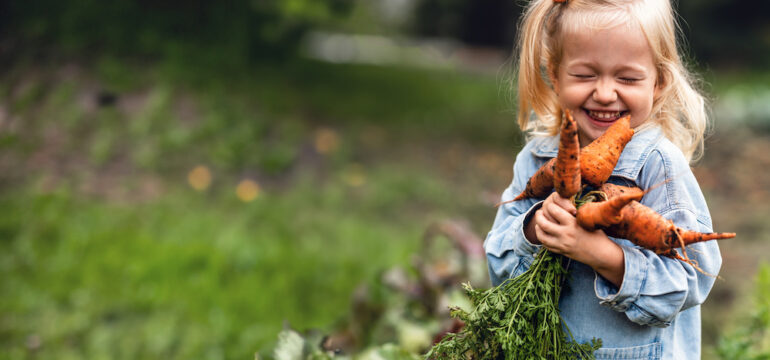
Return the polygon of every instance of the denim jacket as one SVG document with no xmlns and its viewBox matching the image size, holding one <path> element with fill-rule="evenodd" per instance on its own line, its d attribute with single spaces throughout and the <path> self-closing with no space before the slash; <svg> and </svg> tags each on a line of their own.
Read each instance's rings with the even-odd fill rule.
<svg viewBox="0 0 770 360">
<path fill-rule="evenodd" d="M 621 287 L 617 287 L 584 264 L 574 261 L 567 263 L 569 274 L 564 284 L 560 301 L 560 311 L 566 325 L 578 342 L 586 342 L 594 338 L 601 338 L 604 346 L 595 353 L 598 359 L 700 359 L 701 329 L 700 304 L 704 302 L 716 278 L 701 273 L 688 264 L 639 247 L 627 240 L 612 238 L 624 251 L 625 272 Z M 623 151 L 609 182 L 622 185 L 634 185 L 646 190 L 659 184 L 645 195 L 641 202 L 682 228 L 706 232 L 712 232 L 711 219 L 705 200 L 687 161 L 680 150 L 663 136 L 660 128 L 650 127 L 635 134 Z M 496 285 L 527 270 L 541 246 L 532 244 L 524 237 L 523 226 L 543 199 L 528 199 L 505 204 L 499 208 L 493 226 L 484 243 L 492 283 Z M 556 156 L 558 149 L 558 136 L 535 138 L 528 142 L 515 159 L 512 184 L 503 192 L 502 201 L 512 199 L 523 190 L 529 177 L 549 159 Z M 716 240 L 689 245 L 686 252 L 706 273 L 716 275 L 721 265 L 721 257 Z"/>
</svg>

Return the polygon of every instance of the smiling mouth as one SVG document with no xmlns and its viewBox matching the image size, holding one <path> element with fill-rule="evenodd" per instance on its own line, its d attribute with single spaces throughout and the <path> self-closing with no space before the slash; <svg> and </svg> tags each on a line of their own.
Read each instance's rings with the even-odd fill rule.
<svg viewBox="0 0 770 360">
<path fill-rule="evenodd" d="M 627 110 L 621 111 L 602 111 L 583 109 L 587 116 L 596 121 L 603 122 L 613 122 L 629 113 Z"/>
</svg>

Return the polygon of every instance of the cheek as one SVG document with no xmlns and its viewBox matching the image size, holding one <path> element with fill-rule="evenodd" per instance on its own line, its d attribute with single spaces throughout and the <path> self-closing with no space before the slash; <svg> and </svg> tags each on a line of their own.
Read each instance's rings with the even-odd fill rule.
<svg viewBox="0 0 770 360">
<path fill-rule="evenodd" d="M 559 102 L 564 106 L 570 108 L 577 110 L 578 107 L 583 104 L 586 98 L 585 92 L 580 89 L 576 87 L 564 87 L 558 95 Z"/>
<path fill-rule="evenodd" d="M 654 93 L 651 88 L 649 91 L 648 92 L 646 88 L 645 91 L 641 91 L 633 96 L 630 104 L 632 112 L 636 113 L 637 117 L 634 122 L 638 122 L 640 123 L 647 119 L 651 114 L 654 98 Z M 633 122 L 631 125 L 634 126 Z"/>
<path fill-rule="evenodd" d="M 649 98 L 644 100 L 644 101 L 640 106 L 640 107 L 639 111 L 644 114 L 645 114 L 645 118 L 649 118 L 651 111 L 652 113 L 652 97 Z"/>
</svg>

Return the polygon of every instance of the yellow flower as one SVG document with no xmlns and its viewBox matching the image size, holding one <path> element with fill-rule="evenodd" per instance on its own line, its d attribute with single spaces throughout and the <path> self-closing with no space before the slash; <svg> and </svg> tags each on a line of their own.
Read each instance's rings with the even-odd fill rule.
<svg viewBox="0 0 770 360">
<path fill-rule="evenodd" d="M 324 155 L 329 154 L 337 150 L 339 146 L 340 140 L 338 134 L 334 130 L 327 128 L 322 128 L 316 131 L 314 144 L 317 152 Z"/>
<path fill-rule="evenodd" d="M 236 194 L 239 199 L 244 202 L 250 202 L 256 199 L 260 192 L 260 188 L 258 184 L 254 181 L 249 179 L 245 179 L 238 184 L 236 188 Z"/>
<path fill-rule="evenodd" d="M 351 164 L 346 170 L 343 175 L 343 179 L 347 185 L 354 187 L 358 187 L 364 185 L 366 182 L 366 174 L 364 168 L 359 164 Z"/>
<path fill-rule="evenodd" d="M 188 173 L 188 182 L 190 186 L 194 189 L 198 191 L 203 191 L 207 189 L 211 184 L 212 176 L 210 171 L 205 165 L 199 165 L 194 168 Z"/>
</svg>

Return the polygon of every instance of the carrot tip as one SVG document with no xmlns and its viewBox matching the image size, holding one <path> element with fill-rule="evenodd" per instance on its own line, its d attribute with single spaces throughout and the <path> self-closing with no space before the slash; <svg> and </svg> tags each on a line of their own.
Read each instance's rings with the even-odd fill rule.
<svg viewBox="0 0 770 360">
<path fill-rule="evenodd" d="M 512 202 L 517 201 L 528 198 L 527 194 L 524 192 L 523 192 L 517 196 L 513 199 L 508 201 L 508 202 Z"/>
</svg>

